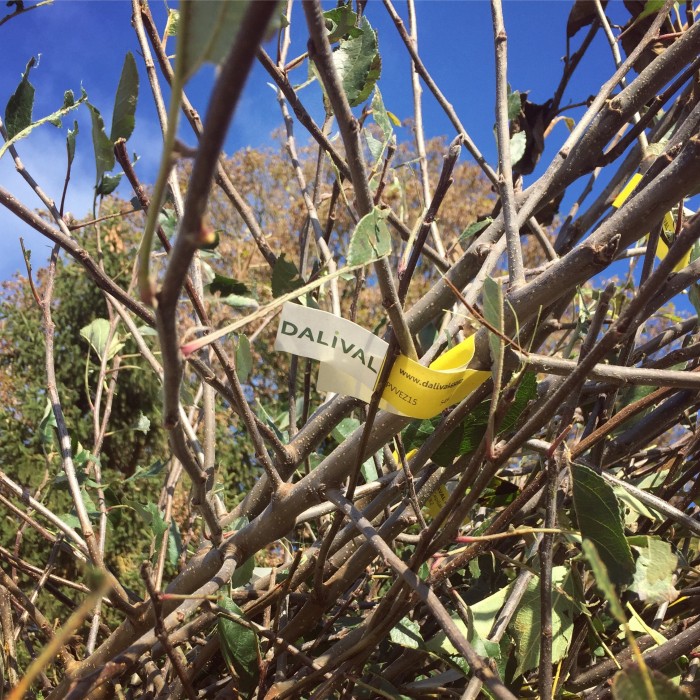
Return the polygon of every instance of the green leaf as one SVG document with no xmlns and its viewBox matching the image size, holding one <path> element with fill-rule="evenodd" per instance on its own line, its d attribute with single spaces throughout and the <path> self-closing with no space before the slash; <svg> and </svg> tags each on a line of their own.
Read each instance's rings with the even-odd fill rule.
<svg viewBox="0 0 700 700">
<path fill-rule="evenodd" d="M 326 22 L 326 26 L 329 32 L 328 41 L 332 43 L 344 38 L 351 38 L 361 36 L 362 30 L 356 26 L 357 20 L 357 14 L 352 10 L 352 6 L 349 4 L 334 8 L 323 13 Z"/>
<path fill-rule="evenodd" d="M 501 653 L 499 644 L 488 640 L 487 636 L 490 631 L 490 626 L 486 631 L 482 626 L 481 633 L 474 624 L 473 606 L 467 609 L 467 625 L 461 617 L 455 616 L 451 619 L 480 656 L 500 661 Z M 468 672 L 468 666 L 444 632 L 440 631 L 429 639 L 424 645 L 427 649 L 440 656 L 449 658 L 451 662 L 456 664 L 463 672 Z M 502 605 L 502 601 L 498 605 L 497 611 Z M 500 592 L 494 595 L 500 596 Z"/>
<path fill-rule="evenodd" d="M 224 303 L 234 308 L 248 308 L 257 309 L 259 305 L 257 301 L 249 297 L 231 294 L 230 295 L 219 298 L 219 302 Z"/>
<path fill-rule="evenodd" d="M 240 333 L 236 347 L 236 372 L 240 382 L 245 384 L 251 372 L 253 364 L 253 360 L 249 341 L 246 335 Z"/>
<path fill-rule="evenodd" d="M 127 141 L 134 130 L 135 122 L 135 113 L 138 96 L 139 84 L 139 78 L 135 60 L 131 52 L 127 52 L 124 62 L 120 79 L 115 97 L 110 136 L 110 140 L 114 144 L 120 137 Z"/>
<path fill-rule="evenodd" d="M 583 537 L 593 543 L 608 572 L 611 581 L 617 586 L 631 584 L 635 570 L 635 563 L 628 543 L 624 535 L 623 524 L 623 512 L 611 486 L 599 475 L 588 467 L 577 464 L 572 466 L 573 488 L 573 500 L 579 527 Z"/>
<path fill-rule="evenodd" d="M 106 134 L 103 119 L 99 110 L 88 102 L 87 105 L 91 115 L 92 131 L 92 137 L 94 149 L 96 165 L 96 173 L 95 186 L 99 185 L 104 174 L 112 170 L 115 164 L 115 157 L 112 143 Z"/>
<path fill-rule="evenodd" d="M 169 563 L 173 566 L 177 565 L 182 549 L 182 540 L 178 526 L 174 519 L 170 523 L 167 553 Z"/>
<path fill-rule="evenodd" d="M 649 668 L 632 667 L 617 673 L 613 680 L 612 689 L 612 696 L 614 700 L 689 700 L 690 697 L 660 672 Z"/>
<path fill-rule="evenodd" d="M 583 538 L 581 545 L 583 553 L 588 561 L 594 576 L 596 584 L 609 604 L 611 612 L 620 624 L 627 625 L 627 619 L 613 584 L 608 574 L 608 570 L 595 545 L 591 540 Z"/>
<path fill-rule="evenodd" d="M 340 444 L 356 430 L 360 425 L 360 421 L 354 418 L 349 417 L 342 420 L 337 424 L 330 435 Z M 368 483 L 376 480 L 378 477 L 374 459 L 371 455 L 361 466 L 361 472 L 366 482 Z"/>
<path fill-rule="evenodd" d="M 305 284 L 294 262 L 286 260 L 285 254 L 283 252 L 277 259 L 273 268 L 272 275 L 272 293 L 275 298 L 300 288 Z"/>
<path fill-rule="evenodd" d="M 47 398 L 44 412 L 38 428 L 39 433 L 41 438 L 41 442 L 45 445 L 52 443 L 54 438 L 54 430 L 57 429 L 57 424 L 50 399 Z"/>
<path fill-rule="evenodd" d="M 540 596 L 540 579 L 534 576 L 530 581 L 514 618 L 509 627 L 516 643 L 516 653 L 517 667 L 514 675 L 516 677 L 536 667 L 539 663 L 541 637 Z M 552 569 L 552 662 L 556 663 L 567 655 L 573 632 L 573 620 L 575 609 L 573 600 L 574 592 L 569 567 L 557 566 Z"/>
<path fill-rule="evenodd" d="M 338 50 L 333 53 L 333 60 L 340 77 L 342 85 L 347 96 L 350 106 L 357 106 L 367 99 L 379 77 L 381 72 L 381 59 L 379 54 L 377 36 L 364 14 L 360 23 L 360 34 L 341 41 Z"/>
<path fill-rule="evenodd" d="M 145 505 L 130 499 L 125 499 L 124 504 L 134 509 L 141 517 L 150 529 L 158 544 L 159 544 L 164 534 L 168 529 L 168 525 L 165 521 L 156 503 L 150 502 Z"/>
<path fill-rule="evenodd" d="M 107 360 L 112 359 L 124 346 L 116 332 L 113 336 L 109 348 L 107 348 L 107 342 L 109 335 L 109 320 L 98 318 L 80 330 L 80 335 L 88 341 L 99 357 L 101 361 L 107 351 Z"/>
<path fill-rule="evenodd" d="M 697 315 L 700 319 L 700 286 L 696 281 L 690 285 L 688 292 L 688 297 L 690 302 L 694 308 Z"/>
<path fill-rule="evenodd" d="M 169 9 L 168 14 L 168 18 L 166 24 L 165 32 L 165 36 L 177 36 L 178 31 L 180 15 L 179 10 Z"/>
<path fill-rule="evenodd" d="M 216 273 L 213 280 L 209 286 L 210 293 L 219 293 L 223 296 L 232 295 L 250 295 L 251 291 L 247 285 L 235 279 Z"/>
<path fill-rule="evenodd" d="M 383 142 L 376 138 L 366 129 L 363 130 L 367 145 L 373 160 L 375 163 L 380 160 L 384 151 L 385 145 Z"/>
<path fill-rule="evenodd" d="M 639 595 L 640 599 L 651 604 L 659 604 L 663 602 L 673 602 L 678 596 L 678 592 L 674 587 L 672 577 L 678 565 L 678 559 L 668 542 L 649 536 L 635 536 L 628 538 L 628 542 L 638 554 L 633 582 L 630 589 Z"/>
<path fill-rule="evenodd" d="M 136 432 L 137 431 L 147 434 L 149 432 L 151 423 L 148 417 L 141 412 L 140 411 L 135 425 L 133 428 Z"/>
<path fill-rule="evenodd" d="M 360 426 L 360 421 L 357 419 L 349 417 L 350 418 L 345 418 L 339 422 L 331 432 L 332 437 L 340 444 Z"/>
<path fill-rule="evenodd" d="M 120 182 L 122 177 L 122 173 L 118 173 L 114 174 L 104 174 L 100 180 L 96 188 L 96 194 L 104 196 L 111 194 L 116 189 Z"/>
<path fill-rule="evenodd" d="M 159 475 L 164 468 L 166 463 L 160 460 L 156 460 L 150 467 L 138 467 L 131 476 L 124 480 L 125 483 L 128 482 L 143 478 L 153 478 Z"/>
<path fill-rule="evenodd" d="M 94 502 L 84 486 L 80 490 L 81 497 L 89 518 L 94 520 L 100 517 L 100 513 L 98 507 Z"/>
<path fill-rule="evenodd" d="M 445 440 L 432 457 L 433 461 L 440 466 L 450 466 L 457 455 L 467 454 L 475 450 L 483 436 L 488 420 L 490 400 L 475 407 L 465 419 Z M 537 396 L 536 373 L 526 371 L 521 381 L 512 404 L 506 413 L 499 427 L 499 435 L 513 429 L 530 402 Z M 404 432 L 404 440 L 407 450 L 420 447 L 433 432 L 441 419 L 441 415 L 432 419 L 411 422 Z"/>
<path fill-rule="evenodd" d="M 381 93 L 378 86 L 376 86 L 374 95 L 371 103 L 372 115 L 376 124 L 380 127 L 385 140 L 389 139 L 393 133 L 393 129 L 392 122 L 384 105 Z"/>
<path fill-rule="evenodd" d="M 511 164 L 516 165 L 521 160 L 525 153 L 527 137 L 524 130 L 513 135 L 510 140 L 510 148 Z"/>
<path fill-rule="evenodd" d="M 484 318 L 495 328 L 502 333 L 504 325 L 503 306 L 503 296 L 500 284 L 491 278 L 487 276 L 484 281 L 483 292 L 483 307 Z M 504 344 L 502 339 L 496 334 L 489 331 L 489 343 L 494 367 L 500 363 L 504 349 Z"/>
<path fill-rule="evenodd" d="M 506 586 L 478 602 L 469 606 L 470 616 L 475 632 L 483 639 L 487 639 L 500 611 L 504 604 L 511 590 L 511 586 Z M 474 564 L 477 565 L 477 561 L 473 560 Z"/>
<path fill-rule="evenodd" d="M 363 130 L 369 150 L 376 164 L 381 159 L 388 145 L 394 140 L 392 121 L 389 114 L 385 108 L 379 87 L 377 86 L 371 103 L 372 113 L 375 122 L 380 128 L 382 132 L 382 140 L 376 139 L 368 129 Z M 375 184 L 375 179 L 374 177 L 371 184 Z"/>
<path fill-rule="evenodd" d="M 635 19 L 635 23 L 653 14 L 657 14 L 663 8 L 665 4 L 665 0 L 647 0 L 642 11 Z M 679 2 L 674 4 L 678 6 Z"/>
<path fill-rule="evenodd" d="M 240 23 L 248 7 L 249 0 L 210 0 L 206 2 L 191 0 L 184 0 L 180 7 L 180 14 L 177 26 L 177 45 L 178 59 L 183 61 L 185 82 L 192 77 L 205 62 L 217 64 L 224 60 L 237 35 Z"/>
<path fill-rule="evenodd" d="M 409 649 L 417 649 L 423 646 L 424 642 L 420 634 L 420 628 L 419 624 L 404 616 L 390 632 L 389 637 L 393 643 Z"/>
<path fill-rule="evenodd" d="M 175 235 L 178 227 L 178 219 L 174 210 L 168 209 L 160 211 L 158 218 L 158 224 L 163 230 L 163 231 L 168 239 Z"/>
<path fill-rule="evenodd" d="M 361 465 L 360 470 L 362 475 L 366 483 L 369 483 L 377 480 L 379 476 L 376 467 L 373 457 L 370 457 Z"/>
<path fill-rule="evenodd" d="M 78 124 L 77 120 L 74 120 L 74 125 L 72 130 L 69 129 L 67 133 L 66 142 L 68 165 L 71 166 L 75 156 L 76 141 L 77 135 L 79 131 Z"/>
<path fill-rule="evenodd" d="M 518 91 L 510 91 L 510 86 L 508 86 L 507 107 L 508 120 L 511 122 L 517 119 L 521 111 L 521 93 Z"/>
<path fill-rule="evenodd" d="M 390 254 L 391 250 L 391 237 L 386 224 L 388 212 L 376 207 L 359 221 L 351 237 L 347 257 L 348 265 L 366 264 Z"/>
<path fill-rule="evenodd" d="M 530 402 L 537 398 L 537 375 L 533 372 L 524 372 L 513 401 L 502 421 L 499 427 L 499 434 L 507 432 L 515 428 L 520 418 L 527 408 Z"/>
<path fill-rule="evenodd" d="M 253 575 L 253 570 L 255 567 L 255 559 L 252 555 L 242 565 L 237 566 L 231 579 L 231 587 L 233 589 L 242 587 L 246 585 L 250 582 Z"/>
<path fill-rule="evenodd" d="M 218 616 L 217 631 L 219 636 L 222 655 L 227 665 L 241 679 L 240 688 L 246 694 L 252 691 L 258 683 L 259 675 L 258 659 L 259 655 L 258 640 L 254 632 L 249 629 L 226 617 Z M 229 597 L 225 597 L 218 602 L 220 607 L 237 617 L 245 619 L 242 611 Z"/>
<path fill-rule="evenodd" d="M 28 127 L 29 127 L 32 121 L 32 115 L 35 92 L 33 85 L 29 81 L 29 74 L 31 70 L 37 63 L 37 59 L 33 56 L 28 62 L 24 73 L 18 86 L 6 105 L 4 121 L 7 132 L 10 139 Z"/>
<path fill-rule="evenodd" d="M 60 109 L 45 117 L 33 122 L 21 130 L 3 144 L 0 148 L 0 159 L 8 149 L 21 139 L 25 138 L 37 127 L 47 123 L 50 123 L 56 126 L 61 126 L 60 118 L 67 114 L 78 107 L 88 98 L 83 91 L 83 96 L 76 102 L 66 107 Z"/>
<path fill-rule="evenodd" d="M 470 224 L 462 233 L 459 238 L 460 242 L 477 235 L 483 231 L 493 222 L 492 218 L 487 216 L 483 219 Z"/>
</svg>

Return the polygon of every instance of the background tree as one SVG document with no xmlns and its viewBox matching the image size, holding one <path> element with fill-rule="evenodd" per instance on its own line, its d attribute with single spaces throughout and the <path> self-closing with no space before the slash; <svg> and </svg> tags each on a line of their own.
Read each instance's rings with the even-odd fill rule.
<svg viewBox="0 0 700 700">
<path fill-rule="evenodd" d="M 700 184 L 697 68 L 700 40 L 693 4 L 630 3 L 627 28 L 612 28 L 601 4 L 576 2 L 571 9 L 562 79 L 546 103 L 536 104 L 507 84 L 507 40 L 499 1 L 492 2 L 499 168 L 487 164 L 416 52 L 413 4 L 406 27 L 391 3 L 323 8 L 313 0 L 281 9 L 271 3 L 184 3 L 158 28 L 146 3 L 135 1 L 133 21 L 163 127 L 162 165 L 152 188 L 142 186 L 124 145 L 133 130 L 138 87 L 135 58 L 126 56 L 109 133 L 88 95 L 68 96 L 53 121 L 77 109 L 89 109 L 97 168 L 94 217 L 77 226 L 23 167 L 18 152 L 33 126 L 30 64 L 4 112 L 2 148 L 43 201 L 39 215 L 0 186 L 0 203 L 57 245 L 47 269 L 6 284 L 0 314 L 3 412 L 1 500 L 6 513 L 0 574 L 0 627 L 11 698 L 32 692 L 51 698 L 128 697 L 553 697 L 677 698 L 694 685 L 693 651 L 700 641 L 700 621 L 691 603 L 697 583 L 697 318 L 674 315 L 681 292 L 697 300 L 699 219 L 691 210 Z M 271 351 L 285 294 L 302 308 L 327 310 L 385 337 L 389 348 L 369 402 L 317 392 L 317 363 Z M 393 368 L 429 363 L 473 337 L 472 368 L 486 370 L 474 392 L 424 420 L 379 408 L 392 397 Z M 253 60 L 260 61 L 279 93 L 280 147 L 221 155 L 224 136 Z M 395 118 L 383 103 L 374 12 L 392 17 L 414 70 L 414 144 L 396 143 Z M 617 70 L 596 96 L 572 110 L 562 102 L 572 75 L 597 32 L 608 35 Z M 439 101 L 458 136 L 425 142 L 419 83 Z M 205 61 L 220 65 L 204 119 L 186 98 L 187 83 Z M 320 125 L 305 93 L 288 82 L 301 64 L 322 88 Z M 561 121 L 571 132 L 550 163 L 543 163 L 545 141 Z M 179 111 L 195 131 L 191 146 L 176 140 Z M 122 178 L 135 192 L 130 203 L 109 197 Z M 290 38 L 308 39 L 308 53 L 290 60 Z M 430 397 L 406 383 L 398 392 L 425 406 Z M 260 46 L 270 32 L 279 37 L 274 60 Z M 572 191 L 581 192 L 567 213 L 561 204 Z M 67 133 L 69 169 L 77 131 Z M 167 84 L 173 97 L 168 111 L 160 92 Z M 233 324 L 216 342 L 206 333 Z M 476 164 L 459 162 L 463 149 Z"/>
</svg>

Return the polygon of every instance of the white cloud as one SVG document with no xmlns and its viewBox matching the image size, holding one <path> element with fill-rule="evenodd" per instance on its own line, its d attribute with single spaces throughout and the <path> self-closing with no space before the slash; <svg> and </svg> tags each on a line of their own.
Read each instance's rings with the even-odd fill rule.
<svg viewBox="0 0 700 700">
<path fill-rule="evenodd" d="M 26 139 L 17 143 L 17 149 L 22 163 L 44 192 L 59 205 L 66 169 L 65 130 L 59 130 L 49 125 L 35 129 Z M 19 241 L 20 236 L 24 238 L 26 247 L 33 249 L 33 267 L 40 267 L 48 256 L 52 243 L 18 219 L 4 207 L 0 206 L 0 279 L 6 279 L 17 271 L 24 272 L 25 268 Z M 91 163 L 84 158 L 85 144 L 79 144 L 80 152 L 73 165 L 65 209 L 80 217 L 91 209 L 94 178 Z M 43 208 L 42 202 L 16 170 L 10 154 L 6 153 L 0 160 L 0 183 L 31 210 Z"/>
</svg>

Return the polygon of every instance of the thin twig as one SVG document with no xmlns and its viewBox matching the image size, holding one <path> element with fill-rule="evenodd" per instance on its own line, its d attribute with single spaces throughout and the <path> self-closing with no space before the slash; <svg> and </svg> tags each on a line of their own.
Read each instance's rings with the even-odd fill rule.
<svg viewBox="0 0 700 700">
<path fill-rule="evenodd" d="M 516 289 L 525 283 L 524 269 L 516 211 L 510 148 L 510 134 L 508 114 L 507 45 L 507 37 L 500 0 L 491 0 L 491 5 L 493 25 L 496 69 L 496 124 L 499 160 L 498 184 L 503 210 L 507 247 L 510 288 Z"/>
<path fill-rule="evenodd" d="M 423 195 L 424 207 L 432 198 L 430 188 L 430 183 L 425 145 L 425 140 L 423 124 L 423 114 L 421 96 L 422 91 L 419 74 L 413 61 L 411 67 L 411 82 L 413 97 L 414 125 L 414 131 L 421 175 L 421 183 Z M 414 51 L 418 54 L 418 31 L 414 0 L 408 0 L 407 5 L 410 36 Z M 445 251 L 436 222 L 432 221 L 430 228 L 438 253 L 445 258 Z"/>
<path fill-rule="evenodd" d="M 370 213 L 374 206 L 367 179 L 364 157 L 359 138 L 360 130 L 357 120 L 352 113 L 345 93 L 342 87 L 333 59 L 321 6 L 319 0 L 304 0 L 303 4 L 310 33 L 309 53 L 321 77 L 338 123 L 348 159 L 348 164 L 356 197 L 358 211 L 361 217 Z M 386 258 L 381 258 L 373 264 L 382 294 L 382 298 L 402 353 L 411 359 L 417 359 L 415 347 L 399 301 L 394 279 Z"/>
<path fill-rule="evenodd" d="M 163 624 L 163 616 L 162 601 L 160 596 L 160 592 L 156 590 L 152 578 L 152 569 L 149 562 L 144 562 L 141 568 L 141 575 L 152 603 L 155 621 L 154 626 L 156 634 L 161 644 L 172 664 L 189 700 L 196 700 L 197 695 L 194 690 L 186 669 L 183 664 L 180 656 L 170 642 L 168 633 Z"/>
<path fill-rule="evenodd" d="M 412 59 L 415 70 L 422 78 L 452 123 L 458 134 L 462 135 L 466 147 L 493 185 L 498 186 L 498 178 L 495 172 L 487 162 L 466 131 L 458 117 L 453 107 L 446 99 L 428 72 L 425 66 L 414 48 L 411 38 L 407 32 L 403 22 L 390 1 L 384 0 L 384 4 L 396 27 Z"/>
</svg>

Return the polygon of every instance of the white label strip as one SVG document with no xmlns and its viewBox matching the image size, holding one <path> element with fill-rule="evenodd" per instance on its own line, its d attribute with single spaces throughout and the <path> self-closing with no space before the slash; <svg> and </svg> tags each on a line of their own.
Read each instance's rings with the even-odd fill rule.
<svg viewBox="0 0 700 700">
<path fill-rule="evenodd" d="M 283 307 L 274 348 L 278 351 L 283 351 L 320 361 L 329 372 L 324 372 L 323 388 L 319 382 L 319 390 L 346 394 L 365 399 L 355 391 L 348 391 L 343 388 L 350 382 L 369 389 L 370 397 L 388 347 L 386 342 L 354 323 L 324 311 L 308 308 L 298 304 L 286 303 Z M 340 370 L 348 378 L 333 382 L 333 368 Z"/>
</svg>

